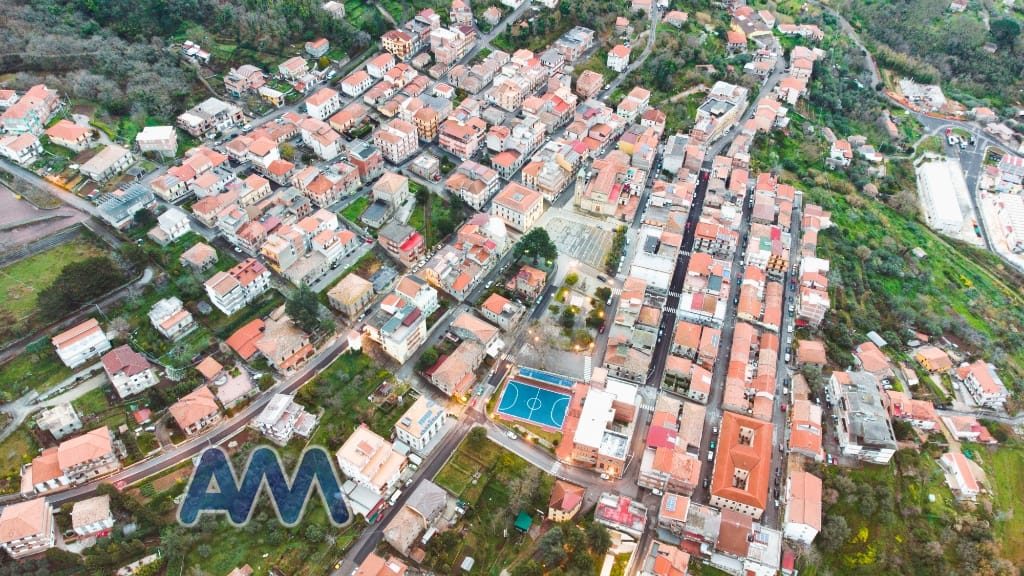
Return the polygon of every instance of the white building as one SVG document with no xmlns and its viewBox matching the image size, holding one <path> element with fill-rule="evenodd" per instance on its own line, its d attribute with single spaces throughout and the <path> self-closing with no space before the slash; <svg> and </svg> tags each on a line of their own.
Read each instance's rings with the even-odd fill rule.
<svg viewBox="0 0 1024 576">
<path fill-rule="evenodd" d="M 110 530 L 114 524 L 114 518 L 111 512 L 109 495 L 103 495 L 76 502 L 73 506 L 71 514 L 73 531 L 80 536 L 88 536 Z"/>
<path fill-rule="evenodd" d="M 176 297 L 170 297 L 158 301 L 149 312 L 149 318 L 153 327 L 165 337 L 171 339 L 176 339 L 189 333 L 197 327 L 191 312 L 184 308 L 181 300 Z"/>
<path fill-rule="evenodd" d="M 172 126 L 148 126 L 136 135 L 136 142 L 141 152 L 153 152 L 168 156 L 172 156 L 176 154 L 177 150 L 177 137 L 175 128 Z"/>
<path fill-rule="evenodd" d="M 286 445 L 295 434 L 308 438 L 318 421 L 318 417 L 308 412 L 300 405 L 294 402 L 294 394 L 275 394 L 267 405 L 257 418 L 253 420 L 251 426 L 262 433 L 266 437 L 281 446 Z"/>
<path fill-rule="evenodd" d="M 162 245 L 166 245 L 180 238 L 191 231 L 190 222 L 188 216 L 180 209 L 173 206 L 158 217 L 158 224 L 156 228 L 150 231 L 149 236 L 155 241 Z"/>
<path fill-rule="evenodd" d="M 447 413 L 444 407 L 425 396 L 420 396 L 395 425 L 396 438 L 418 452 L 423 452 L 427 446 L 443 427 L 447 419 Z"/>
<path fill-rule="evenodd" d="M 795 471 L 790 473 L 786 486 L 786 502 L 784 524 L 784 538 L 810 546 L 817 534 L 821 530 L 822 512 L 822 480 L 806 471 Z"/>
<path fill-rule="evenodd" d="M 957 376 L 963 383 L 974 400 L 982 406 L 998 410 L 1002 410 L 1009 397 L 1009 393 L 993 365 L 980 360 L 970 364 L 965 364 L 957 369 Z"/>
<path fill-rule="evenodd" d="M 36 424 L 40 429 L 48 431 L 58 440 L 82 428 L 82 423 L 76 411 L 70 403 L 63 403 L 41 411 L 39 415 L 36 419 Z"/>
<path fill-rule="evenodd" d="M 111 344 L 96 319 L 90 319 L 53 337 L 52 342 L 59 357 L 69 368 L 76 368 L 89 359 L 110 350 Z"/>
<path fill-rule="evenodd" d="M 240 263 L 226 272 L 219 272 L 205 282 L 205 289 L 212 303 L 223 313 L 230 316 L 261 295 L 269 289 L 270 281 L 270 271 L 258 261 L 251 258 Z"/>
<path fill-rule="evenodd" d="M 119 396 L 123 398 L 136 394 L 155 385 L 159 380 L 154 369 L 146 358 L 126 344 L 112 350 L 102 357 L 103 367 Z"/>
<path fill-rule="evenodd" d="M 961 167 L 957 160 L 944 160 L 926 161 L 917 168 L 917 180 L 920 198 L 929 226 L 942 233 L 949 235 L 958 235 L 963 228 L 964 220 L 960 207 L 959 198 L 966 198 L 968 194 Z"/>
<path fill-rule="evenodd" d="M 980 491 L 978 482 L 970 463 L 960 451 L 944 453 L 939 459 L 939 464 L 945 474 L 947 484 L 958 500 L 975 500 Z"/>
</svg>

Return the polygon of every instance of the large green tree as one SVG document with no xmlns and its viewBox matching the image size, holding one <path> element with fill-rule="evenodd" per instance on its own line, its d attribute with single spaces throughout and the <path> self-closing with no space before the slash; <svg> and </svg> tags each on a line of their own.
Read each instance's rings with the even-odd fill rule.
<svg viewBox="0 0 1024 576">
<path fill-rule="evenodd" d="M 307 285 L 303 284 L 286 300 L 286 311 L 293 321 L 306 332 L 313 333 L 321 327 L 319 304 L 316 294 Z"/>
<path fill-rule="evenodd" d="M 37 301 L 37 306 L 42 316 L 47 319 L 61 318 L 95 299 L 108 293 L 126 281 L 125 272 L 106 256 L 97 256 L 67 265 L 60 273 L 50 286 L 40 292 Z"/>
<path fill-rule="evenodd" d="M 523 236 L 516 245 L 515 250 L 515 257 L 521 257 L 526 256 L 533 259 L 535 263 L 538 259 L 553 260 L 558 257 L 558 251 L 556 246 L 545 229 L 541 228 L 535 228 Z"/>
</svg>

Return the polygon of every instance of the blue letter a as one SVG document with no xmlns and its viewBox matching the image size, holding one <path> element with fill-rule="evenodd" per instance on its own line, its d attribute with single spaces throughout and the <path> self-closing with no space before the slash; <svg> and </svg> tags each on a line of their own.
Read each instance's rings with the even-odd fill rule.
<svg viewBox="0 0 1024 576">
<path fill-rule="evenodd" d="M 243 525 L 250 519 L 256 498 L 266 484 L 279 519 L 286 526 L 294 526 L 302 518 L 314 480 L 317 485 L 325 508 L 333 525 L 342 526 L 351 519 L 330 455 L 321 447 L 311 447 L 303 452 L 299 466 L 291 482 L 284 476 L 276 450 L 262 445 L 251 452 L 240 486 L 227 454 L 217 446 L 204 451 L 190 481 L 178 514 L 179 522 L 188 526 L 194 525 L 202 513 L 225 513 L 232 524 Z M 216 480 L 217 492 L 209 492 L 211 480 Z"/>
</svg>

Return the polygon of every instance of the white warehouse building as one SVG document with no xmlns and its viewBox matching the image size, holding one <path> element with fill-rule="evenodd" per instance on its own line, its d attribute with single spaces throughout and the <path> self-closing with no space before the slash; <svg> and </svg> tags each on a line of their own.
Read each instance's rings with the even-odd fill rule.
<svg viewBox="0 0 1024 576">
<path fill-rule="evenodd" d="M 969 196 L 959 161 L 947 160 L 926 161 L 917 168 L 917 181 L 921 203 L 929 226 L 939 232 L 952 236 L 959 236 L 964 224 L 964 218 L 960 208 L 959 198 Z"/>
</svg>

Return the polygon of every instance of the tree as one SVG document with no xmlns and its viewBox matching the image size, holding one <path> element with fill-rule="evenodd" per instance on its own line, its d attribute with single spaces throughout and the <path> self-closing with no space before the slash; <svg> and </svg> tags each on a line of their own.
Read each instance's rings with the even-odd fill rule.
<svg viewBox="0 0 1024 576">
<path fill-rule="evenodd" d="M 570 329 L 574 327 L 576 322 L 576 313 L 574 312 L 572 307 L 566 307 L 562 312 L 559 319 L 559 322 L 562 327 L 566 329 Z"/>
<path fill-rule="evenodd" d="M 534 228 L 520 239 L 515 248 L 515 256 L 519 258 L 525 255 L 530 257 L 535 263 L 539 260 L 553 260 L 557 258 L 558 254 L 557 246 L 552 242 L 548 233 L 544 228 Z"/>
<path fill-rule="evenodd" d="M 599 555 L 605 554 L 611 545 L 611 537 L 609 531 L 603 526 L 593 522 L 588 524 L 585 531 L 586 535 L 587 544 L 591 551 Z"/>
<path fill-rule="evenodd" d="M 280 144 L 279 151 L 281 156 L 284 160 L 293 161 L 296 155 L 296 150 L 294 145 L 288 142 Z"/>
<path fill-rule="evenodd" d="M 133 226 L 147 229 L 156 226 L 157 222 L 156 216 L 148 209 L 142 209 L 137 211 L 136 211 L 133 217 Z"/>
<path fill-rule="evenodd" d="M 579 281 L 579 276 L 576 272 L 572 272 L 567 274 L 564 280 L 565 285 L 571 287 L 576 285 Z"/>
<path fill-rule="evenodd" d="M 308 333 L 314 333 L 320 326 L 319 307 L 319 303 L 316 295 L 307 285 L 303 284 L 286 300 L 286 312 L 296 324 Z"/>
<path fill-rule="evenodd" d="M 594 293 L 596 298 L 603 302 L 607 302 L 607 300 L 611 297 L 612 291 L 610 287 L 606 286 L 599 286 Z"/>
<path fill-rule="evenodd" d="M 421 355 L 416 364 L 417 369 L 421 371 L 429 368 L 437 362 L 439 358 L 439 352 L 434 348 L 429 346 Z"/>
<path fill-rule="evenodd" d="M 124 272 L 107 256 L 97 256 L 67 265 L 50 285 L 39 293 L 37 307 L 43 317 L 50 320 L 62 317 L 89 302 L 112 291 L 126 280 Z"/>
<path fill-rule="evenodd" d="M 564 535 L 561 526 L 555 526 L 541 537 L 538 543 L 538 553 L 541 564 L 545 567 L 554 567 L 559 566 L 566 561 L 567 556 L 564 546 Z"/>
<path fill-rule="evenodd" d="M 832 514 L 833 515 L 827 515 L 817 539 L 818 546 L 825 552 L 834 552 L 844 545 L 848 539 L 850 534 L 850 530 L 844 517 Z"/>
<path fill-rule="evenodd" d="M 1013 46 L 1017 38 L 1021 32 L 1021 28 L 1019 23 L 1013 19 L 1009 18 L 1001 18 L 991 22 L 990 28 L 990 32 L 994 40 L 1000 47 L 1009 48 Z"/>
</svg>

